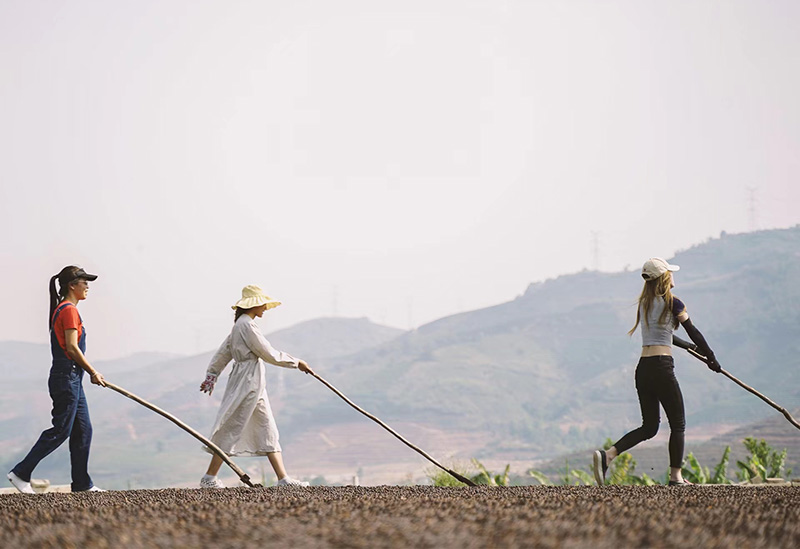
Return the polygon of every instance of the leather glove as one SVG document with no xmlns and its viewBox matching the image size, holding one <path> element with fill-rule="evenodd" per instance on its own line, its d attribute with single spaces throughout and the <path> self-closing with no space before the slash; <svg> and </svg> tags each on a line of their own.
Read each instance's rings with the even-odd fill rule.
<svg viewBox="0 0 800 549">
<path fill-rule="evenodd" d="M 709 369 L 717 373 L 721 373 L 721 366 L 717 361 L 714 355 L 712 353 L 711 356 L 707 357 L 707 365 Z"/>
<path fill-rule="evenodd" d="M 210 396 L 212 393 L 218 376 L 215 374 L 207 373 L 205 380 L 200 387 L 200 391 L 205 393 L 206 391 Z"/>
</svg>

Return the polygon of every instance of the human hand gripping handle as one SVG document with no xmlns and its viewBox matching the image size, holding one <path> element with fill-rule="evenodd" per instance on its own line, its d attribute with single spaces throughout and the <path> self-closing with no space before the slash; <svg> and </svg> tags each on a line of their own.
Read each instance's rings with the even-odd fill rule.
<svg viewBox="0 0 800 549">
<path fill-rule="evenodd" d="M 200 387 L 200 391 L 209 394 L 209 397 L 212 393 L 218 376 L 215 374 L 207 373 L 205 380 Z"/>
<path fill-rule="evenodd" d="M 709 369 L 717 373 L 721 373 L 722 369 L 713 352 L 709 348 L 708 356 L 701 354 L 701 353 L 697 344 L 686 341 L 677 336 L 673 335 L 672 341 L 675 346 L 682 348 L 688 351 L 707 365 Z"/>
<path fill-rule="evenodd" d="M 313 375 L 314 373 L 312 369 L 309 366 L 304 360 L 299 360 L 298 363 L 298 369 L 304 373 Z"/>
<path fill-rule="evenodd" d="M 104 387 L 107 386 L 103 375 L 95 370 L 91 373 L 90 378 L 91 383 L 97 385 Z"/>
<path fill-rule="evenodd" d="M 706 363 L 709 369 L 717 373 L 721 373 L 722 369 L 721 365 L 717 361 L 713 353 L 711 353 L 710 356 L 706 357 Z"/>
<path fill-rule="evenodd" d="M 688 350 L 692 355 L 698 358 L 705 363 L 709 369 L 717 373 L 721 373 L 722 369 L 713 352 L 708 353 L 709 357 L 700 353 L 697 345 L 684 340 L 673 334 L 673 344 L 678 347 Z"/>
</svg>

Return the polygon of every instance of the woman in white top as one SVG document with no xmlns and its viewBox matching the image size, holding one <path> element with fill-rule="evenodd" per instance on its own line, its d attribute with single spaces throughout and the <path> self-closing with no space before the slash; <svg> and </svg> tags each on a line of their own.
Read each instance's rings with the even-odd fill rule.
<svg viewBox="0 0 800 549">
<path fill-rule="evenodd" d="M 649 258 L 642 267 L 642 277 L 645 281 L 639 300 L 635 325 L 630 331 L 630 336 L 641 325 L 642 350 L 635 374 L 636 387 L 642 415 L 642 426 L 629 432 L 607 450 L 596 450 L 593 457 L 593 469 L 597 484 L 604 485 L 609 463 L 619 455 L 643 441 L 654 437 L 659 430 L 660 416 L 659 406 L 664 408 L 670 427 L 669 449 L 670 463 L 669 486 L 685 486 L 691 484 L 682 477 L 682 468 L 684 447 L 685 413 L 683 397 L 675 374 L 672 353 L 673 332 L 679 325 L 683 327 L 701 353 L 708 358 L 708 367 L 717 373 L 722 369 L 704 337 L 693 324 L 683 302 L 671 292 L 674 285 L 673 272 L 679 270 L 678 265 L 672 265 L 661 258 Z"/>
<path fill-rule="evenodd" d="M 267 456 L 278 478 L 278 485 L 295 485 L 308 486 L 307 482 L 298 481 L 288 476 L 283 463 L 278 431 L 271 409 L 267 393 L 264 361 L 281 367 L 298 369 L 306 373 L 313 373 L 306 362 L 274 349 L 263 335 L 255 321 L 256 317 L 262 317 L 264 312 L 281 304 L 267 296 L 259 286 L 249 285 L 242 289 L 242 298 L 232 307 L 235 311 L 234 328 L 212 358 L 200 390 L 211 394 L 218 377 L 230 361 L 234 362 L 211 436 L 212 441 L 229 455 L 252 456 Z M 214 454 L 206 474 L 200 481 L 201 488 L 224 488 L 224 484 L 216 476 L 222 463 L 220 458 Z"/>
</svg>

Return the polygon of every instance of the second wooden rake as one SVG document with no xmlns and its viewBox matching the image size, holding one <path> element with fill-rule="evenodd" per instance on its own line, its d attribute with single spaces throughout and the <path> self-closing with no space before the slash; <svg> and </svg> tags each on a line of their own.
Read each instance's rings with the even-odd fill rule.
<svg viewBox="0 0 800 549">
<path fill-rule="evenodd" d="M 787 420 L 795 427 L 800 429 L 800 423 L 789 413 L 787 409 L 779 405 L 752 387 L 746 384 L 734 376 L 724 369 L 720 368 L 720 373 L 744 389 L 758 397 L 772 407 L 782 413 Z M 691 355 L 707 364 L 709 360 L 705 356 L 698 352 L 692 344 L 673 335 L 673 343 L 677 346 L 687 350 Z"/>
<path fill-rule="evenodd" d="M 469 486 L 477 486 L 474 482 L 454 471 L 445 467 L 434 459 L 427 453 L 411 443 L 381 420 L 363 409 L 357 405 L 330 383 L 320 376 L 313 372 L 308 372 L 317 379 L 342 399 L 355 409 L 377 423 L 409 447 L 417 452 L 438 467 L 448 473 L 461 482 Z"/>
</svg>

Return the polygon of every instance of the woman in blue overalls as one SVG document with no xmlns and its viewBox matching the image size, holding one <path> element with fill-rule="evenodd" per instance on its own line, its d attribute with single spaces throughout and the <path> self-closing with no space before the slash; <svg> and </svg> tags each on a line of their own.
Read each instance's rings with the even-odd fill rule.
<svg viewBox="0 0 800 549">
<path fill-rule="evenodd" d="M 53 402 L 52 419 L 53 427 L 44 431 L 26 457 L 11 470 L 7 475 L 12 484 L 22 493 L 34 493 L 30 483 L 31 474 L 40 461 L 69 439 L 72 481 L 72 491 L 103 491 L 94 486 L 88 472 L 88 460 L 92 434 L 92 428 L 82 382 L 84 371 L 90 374 L 92 384 L 105 386 L 104 377 L 92 367 L 85 357 L 86 345 L 86 331 L 77 310 L 78 302 L 87 298 L 89 285 L 98 276 L 89 274 L 79 267 L 67 266 L 50 279 L 50 314 L 49 321 L 51 345 L 53 360 L 48 382 L 49 392 Z M 60 290 L 56 293 L 56 278 L 59 282 Z"/>
</svg>

